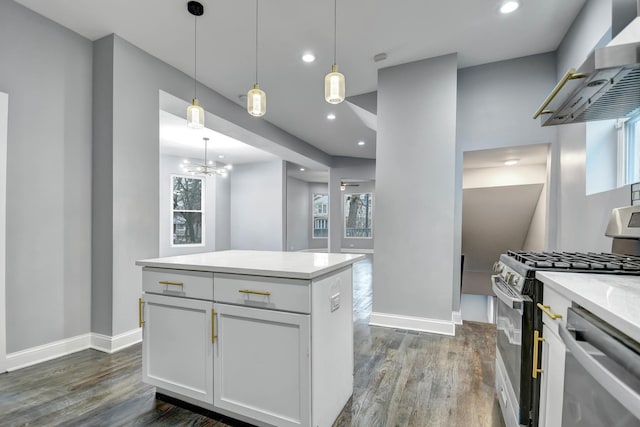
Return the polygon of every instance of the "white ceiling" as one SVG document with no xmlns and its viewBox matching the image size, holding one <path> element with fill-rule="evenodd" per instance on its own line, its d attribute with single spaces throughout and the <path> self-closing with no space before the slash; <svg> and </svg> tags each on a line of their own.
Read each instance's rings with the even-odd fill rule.
<svg viewBox="0 0 640 427">
<path fill-rule="evenodd" d="M 555 50 L 585 0 L 522 0 L 522 8 L 510 15 L 499 15 L 499 0 L 338 0 L 337 62 L 347 81 L 347 97 L 377 90 L 377 69 L 458 51 L 459 68 Z M 333 63 L 333 0 L 270 0 L 260 3 L 259 30 L 259 84 L 267 94 L 267 113 L 263 118 L 332 155 L 375 158 L 375 132 L 345 103 L 333 106 L 323 100 L 323 79 Z M 18 2 L 92 40 L 114 33 L 191 76 L 193 72 L 193 18 L 186 10 L 186 0 L 15 0 Z M 254 16 L 255 0 L 202 0 L 206 13 L 198 19 L 198 81 L 240 104 L 239 95 L 247 92 L 254 84 Z M 307 50 L 313 51 L 318 59 L 312 64 L 303 63 L 299 57 Z M 387 60 L 375 63 L 372 56 L 382 52 L 388 53 Z M 337 119 L 330 123 L 326 118 L 327 112 L 335 112 Z M 366 146 L 355 145 L 360 140 L 365 140 Z"/>
<path fill-rule="evenodd" d="M 518 165 L 546 165 L 547 161 L 547 155 L 549 148 L 548 144 L 519 146 L 495 149 L 471 151 L 464 152 L 463 168 L 467 169 L 505 167 L 504 162 L 508 160 L 518 160 Z"/>
<path fill-rule="evenodd" d="M 160 127 L 159 131 L 160 141 L 160 153 L 190 158 L 202 159 L 204 155 L 204 137 L 208 137 L 208 159 L 228 164 L 236 164 L 265 161 L 280 160 L 277 156 L 244 143 L 228 136 L 207 128 L 196 130 L 188 128 L 185 117 L 179 117 L 167 112 L 160 110 Z M 225 158 L 218 158 L 221 154 Z"/>
</svg>

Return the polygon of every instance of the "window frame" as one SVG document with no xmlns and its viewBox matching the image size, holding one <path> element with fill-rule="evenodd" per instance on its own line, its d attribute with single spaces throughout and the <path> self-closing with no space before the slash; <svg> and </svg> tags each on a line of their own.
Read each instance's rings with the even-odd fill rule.
<svg viewBox="0 0 640 427">
<path fill-rule="evenodd" d="M 624 169 L 623 176 L 624 182 L 621 184 L 632 184 L 640 181 L 640 132 L 636 132 L 636 127 L 640 127 L 640 112 L 624 122 L 624 143 L 621 148 L 623 160 L 622 165 Z"/>
<path fill-rule="evenodd" d="M 372 191 L 366 191 L 364 192 L 350 193 L 344 192 L 343 195 L 342 211 L 343 221 L 343 239 L 373 239 L 374 233 L 374 217 L 373 213 L 374 209 L 374 199 Z M 370 231 L 369 236 L 347 236 L 347 209 L 346 211 L 347 197 L 355 195 L 364 195 L 369 194 L 370 216 L 370 222 L 368 227 Z"/>
<path fill-rule="evenodd" d="M 206 234 L 205 197 L 205 191 L 206 181 L 204 177 L 181 174 L 171 174 L 170 177 L 169 189 L 170 193 L 169 202 L 169 243 L 172 248 L 206 247 Z M 200 190 L 201 194 L 200 201 L 201 210 L 174 210 L 173 205 L 174 178 L 196 179 L 201 181 L 201 185 Z M 174 243 L 174 216 L 175 212 L 199 212 L 201 215 L 201 243 Z"/>
</svg>

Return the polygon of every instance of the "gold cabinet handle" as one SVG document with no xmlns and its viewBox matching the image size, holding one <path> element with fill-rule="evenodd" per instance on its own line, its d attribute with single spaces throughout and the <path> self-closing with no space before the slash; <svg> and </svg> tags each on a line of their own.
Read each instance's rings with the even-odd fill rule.
<svg viewBox="0 0 640 427">
<path fill-rule="evenodd" d="M 159 284 L 168 285 L 178 286 L 183 287 L 184 285 L 184 283 L 182 282 L 164 281 L 159 281 Z"/>
<path fill-rule="evenodd" d="M 541 114 L 553 113 L 554 111 L 545 109 L 553 100 L 565 85 L 570 80 L 588 77 L 590 75 L 586 73 L 576 73 L 575 68 L 569 69 L 547 97 L 534 114 L 533 119 L 537 119 Z"/>
<path fill-rule="evenodd" d="M 533 360 L 532 379 L 536 379 L 539 373 L 543 373 L 544 371 L 538 368 L 539 344 L 545 340 L 540 335 L 539 331 L 535 330 L 534 332 L 533 353 Z"/>
<path fill-rule="evenodd" d="M 266 291 L 258 291 L 248 290 L 244 289 L 246 290 L 239 290 L 238 292 L 246 294 L 253 294 L 257 295 L 270 296 L 271 294 L 270 292 Z"/>
<path fill-rule="evenodd" d="M 554 313 L 550 311 L 550 306 L 548 305 L 544 305 L 540 303 L 537 303 L 537 307 L 553 320 L 555 320 L 559 318 L 562 318 L 562 315 L 558 314 L 554 314 Z"/>
<path fill-rule="evenodd" d="M 143 306 L 144 302 L 142 298 L 139 298 L 139 327 L 142 328 L 144 323 L 145 323 L 143 319 Z"/>
<path fill-rule="evenodd" d="M 211 313 L 211 319 L 212 337 L 212 343 L 215 343 L 215 341 L 217 337 L 215 333 L 215 317 L 216 313 L 215 310 L 212 310 Z"/>
</svg>

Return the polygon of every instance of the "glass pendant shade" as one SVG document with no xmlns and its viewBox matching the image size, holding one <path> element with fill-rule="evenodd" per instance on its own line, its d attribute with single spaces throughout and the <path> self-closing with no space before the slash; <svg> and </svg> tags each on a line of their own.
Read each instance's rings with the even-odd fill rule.
<svg viewBox="0 0 640 427">
<path fill-rule="evenodd" d="M 247 110 L 250 115 L 257 117 L 263 116 L 266 112 L 266 96 L 265 92 L 260 89 L 258 84 L 254 84 L 254 88 L 247 92 Z"/>
<path fill-rule="evenodd" d="M 187 109 L 187 121 L 188 127 L 195 129 L 202 129 L 204 126 L 204 109 L 200 106 L 197 98 L 194 98 L 191 105 Z"/>
<path fill-rule="evenodd" d="M 332 66 L 332 71 L 325 76 L 325 98 L 328 103 L 335 104 L 341 103 L 345 97 L 345 80 L 344 75 L 338 72 L 337 64 Z"/>
</svg>

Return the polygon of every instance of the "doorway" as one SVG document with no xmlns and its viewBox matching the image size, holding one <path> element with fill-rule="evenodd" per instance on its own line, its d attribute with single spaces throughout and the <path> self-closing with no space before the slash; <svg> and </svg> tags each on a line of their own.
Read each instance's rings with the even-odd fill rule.
<svg viewBox="0 0 640 427">
<path fill-rule="evenodd" d="M 492 323 L 494 319 L 494 295 L 491 285 L 492 266 L 502 254 L 509 250 L 544 251 L 547 246 L 549 174 L 548 170 L 549 144 L 542 144 L 464 152 L 462 192 L 462 253 L 464 257 L 461 288 L 461 310 L 463 320 L 472 320 Z"/>
<path fill-rule="evenodd" d="M 6 293 L 5 288 L 6 266 L 6 188 L 7 148 L 8 114 L 8 94 L 0 92 L 0 319 L 2 319 L 0 330 L 0 373 L 7 371 L 6 354 Z"/>
</svg>

